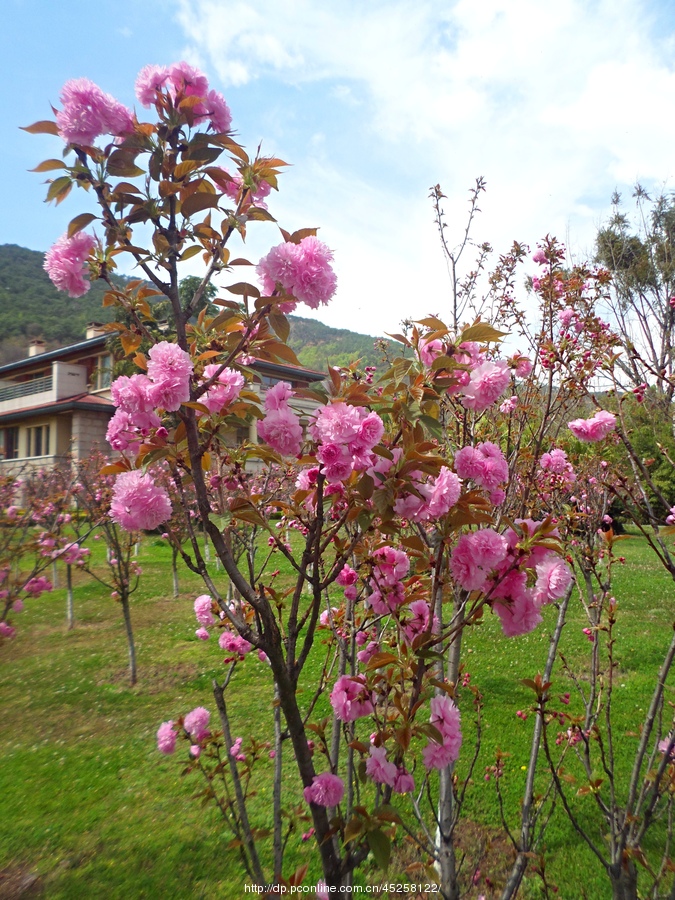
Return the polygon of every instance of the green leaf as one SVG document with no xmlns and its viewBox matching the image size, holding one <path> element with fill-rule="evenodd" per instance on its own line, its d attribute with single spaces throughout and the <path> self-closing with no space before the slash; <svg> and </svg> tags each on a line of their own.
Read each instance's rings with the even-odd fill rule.
<svg viewBox="0 0 675 900">
<path fill-rule="evenodd" d="M 184 217 L 188 218 L 196 213 L 209 208 L 214 208 L 218 206 L 218 203 L 222 195 L 220 194 L 214 194 L 204 191 L 199 191 L 185 198 L 181 205 L 181 212 Z"/>
<path fill-rule="evenodd" d="M 22 127 L 20 129 L 32 134 L 50 134 L 58 136 L 59 134 L 57 126 L 55 122 L 48 120 L 40 120 L 28 126 Z"/>
<path fill-rule="evenodd" d="M 180 261 L 184 261 L 190 259 L 198 254 L 203 251 L 202 247 L 198 245 L 194 245 L 189 247 L 182 253 L 180 257 Z"/>
<path fill-rule="evenodd" d="M 258 288 L 246 282 L 240 282 L 226 287 L 226 290 L 234 294 L 239 295 L 260 298 L 260 292 Z"/>
<path fill-rule="evenodd" d="M 372 852 L 376 863 L 381 869 L 386 870 L 389 864 L 391 853 L 391 843 L 388 837 L 381 830 L 369 831 L 366 836 L 369 847 Z"/>
<path fill-rule="evenodd" d="M 67 168 L 66 164 L 62 160 L 54 159 L 49 159 L 42 162 L 37 166 L 29 171 L 38 173 Z"/>
<path fill-rule="evenodd" d="M 107 162 L 107 169 L 109 174 L 121 177 L 136 177 L 144 174 L 144 170 L 136 165 L 135 161 L 138 151 L 133 151 L 122 149 L 116 149 L 111 154 Z"/>
<path fill-rule="evenodd" d="M 97 218 L 96 216 L 91 213 L 82 213 L 70 221 L 67 232 L 69 238 L 80 231 Z"/>
<path fill-rule="evenodd" d="M 283 314 L 276 312 L 272 312 L 269 317 L 270 324 L 281 341 L 286 342 L 290 334 L 290 325 L 287 319 Z"/>
<path fill-rule="evenodd" d="M 439 440 L 443 438 L 444 434 L 444 429 L 440 422 L 432 417 L 427 415 L 422 415 L 419 420 L 432 435 Z"/>
<path fill-rule="evenodd" d="M 458 339 L 460 343 L 472 341 L 479 342 L 499 341 L 508 333 L 499 331 L 487 323 L 479 322 L 464 330 Z"/>
<path fill-rule="evenodd" d="M 70 176 L 62 176 L 52 181 L 47 194 L 47 203 L 55 199 L 64 191 L 70 188 L 72 183 Z"/>
</svg>

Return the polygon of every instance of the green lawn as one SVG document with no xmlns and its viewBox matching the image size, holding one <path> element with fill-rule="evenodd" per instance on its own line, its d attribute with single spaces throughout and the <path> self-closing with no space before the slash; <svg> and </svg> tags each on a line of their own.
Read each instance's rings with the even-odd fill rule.
<svg viewBox="0 0 675 900">
<path fill-rule="evenodd" d="M 15 888 L 23 875 L 39 875 L 31 890 L 50 898 L 243 898 L 244 871 L 213 808 L 191 798 L 203 788 L 195 772 L 183 779 L 184 744 L 175 757 L 161 757 L 154 746 L 158 724 L 202 704 L 215 713 L 210 680 L 222 672 L 222 654 L 215 640 L 197 641 L 191 600 L 204 589 L 195 575 L 182 574 L 180 599 L 171 599 L 170 550 L 160 541 L 146 537 L 139 557 L 144 573 L 139 592 L 131 600 L 137 641 L 139 684 L 128 687 L 121 609 L 96 582 L 78 574 L 75 595 L 77 626 L 71 633 L 65 629 L 65 591 L 61 588 L 30 603 L 18 619 L 17 638 L 0 646 L 0 686 L 5 723 L 1 736 L 0 801 L 0 898 L 20 895 Z M 502 784 L 508 818 L 516 822 L 528 755 L 533 716 L 523 723 L 514 713 L 528 709 L 533 697 L 519 681 L 543 669 L 554 609 L 548 609 L 544 626 L 529 636 L 505 640 L 493 616 L 465 635 L 465 663 L 485 699 L 485 726 L 479 760 L 467 796 L 462 842 L 471 857 L 480 846 L 492 845 L 480 871 L 498 878 L 507 860 L 507 845 L 501 835 L 494 784 L 482 778 L 498 747 L 510 751 Z M 615 578 L 621 616 L 618 647 L 620 682 L 617 716 L 621 765 L 627 771 L 636 740 L 625 733 L 637 729 L 639 713 L 647 706 L 654 672 L 673 631 L 675 588 L 638 537 L 619 546 L 628 559 Z M 611 897 L 605 877 L 562 815 L 554 816 L 546 836 L 547 871 L 565 899 L 587 898 Z M 252 658 L 239 667 L 228 694 L 235 735 L 270 737 L 272 697 L 264 666 Z M 563 638 L 563 652 L 582 663 L 588 653 L 582 618 L 574 608 Z M 256 824 L 271 825 L 270 762 L 262 763 L 254 816 Z M 461 701 L 465 734 L 462 761 L 469 757 L 473 738 L 471 695 L 464 690 Z M 320 874 L 313 845 L 295 842 L 292 863 L 308 862 L 314 882 Z M 585 821 L 594 822 L 593 801 L 573 798 Z M 361 882 L 377 884 L 385 877 L 371 866 L 360 877 Z M 284 785 L 301 797 L 289 759 Z M 538 880 L 530 879 L 522 895 L 542 897 Z M 572 689 L 557 669 L 554 689 L 561 693 Z M 398 870 L 412 855 L 403 845 L 397 848 Z M 483 881 L 471 896 L 488 891 Z M 213 577 L 226 581 L 213 565 Z"/>
</svg>

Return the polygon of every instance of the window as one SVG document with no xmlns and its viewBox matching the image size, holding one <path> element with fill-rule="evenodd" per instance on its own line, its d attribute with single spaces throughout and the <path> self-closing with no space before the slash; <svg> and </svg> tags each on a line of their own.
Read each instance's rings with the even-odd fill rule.
<svg viewBox="0 0 675 900">
<path fill-rule="evenodd" d="M 93 390 L 101 390 L 109 387 L 111 383 L 112 369 L 112 359 L 109 353 L 97 357 L 97 363 L 93 375 Z"/>
<path fill-rule="evenodd" d="M 50 452 L 50 424 L 32 427 L 27 429 L 27 457 L 49 456 Z"/>
<path fill-rule="evenodd" d="M 0 429 L 0 458 L 7 459 L 14 459 L 18 458 L 19 427 L 8 427 Z"/>
</svg>

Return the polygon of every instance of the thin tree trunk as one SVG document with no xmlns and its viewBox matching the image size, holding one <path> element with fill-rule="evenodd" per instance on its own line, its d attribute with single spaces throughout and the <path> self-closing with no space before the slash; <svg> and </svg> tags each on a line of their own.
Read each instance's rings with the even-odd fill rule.
<svg viewBox="0 0 675 900">
<path fill-rule="evenodd" d="M 136 684 L 137 680 L 136 654 L 130 612 L 129 599 L 124 594 L 121 598 L 129 655 L 129 664 L 130 682 L 132 686 Z"/>
<path fill-rule="evenodd" d="M 180 593 L 178 572 L 177 561 L 177 551 L 173 548 L 172 565 L 172 572 L 173 594 L 174 599 L 178 598 Z"/>
<path fill-rule="evenodd" d="M 54 560 L 52 564 L 52 584 L 55 589 L 59 587 L 58 569 L 56 560 Z"/>
<path fill-rule="evenodd" d="M 266 882 L 258 855 L 248 818 L 246 803 L 236 762 L 230 751 L 232 747 L 232 738 L 223 689 L 214 679 L 213 684 L 213 691 L 221 722 L 229 766 L 236 800 L 237 810 L 241 824 L 243 839 L 253 872 L 260 886 Z"/>
<path fill-rule="evenodd" d="M 274 876 L 275 882 L 279 881 L 282 875 L 283 859 L 282 827 L 281 810 L 282 764 L 281 711 L 278 687 L 275 683 L 275 703 L 273 711 L 274 719 L 274 750 L 275 754 L 274 763 L 273 809 L 274 829 L 273 842 L 274 864 Z"/>
<path fill-rule="evenodd" d="M 612 896 L 613 900 L 637 900 L 638 896 L 637 889 L 637 871 L 633 861 L 628 861 L 627 866 L 623 866 L 619 863 L 612 866 L 609 871 L 609 875 L 612 887 Z"/>
<path fill-rule="evenodd" d="M 72 584 L 72 569 L 71 564 L 66 564 L 66 571 L 67 597 L 67 626 L 68 630 L 72 630 L 75 624 L 74 613 L 73 587 Z"/>
<path fill-rule="evenodd" d="M 457 881 L 456 858 L 454 843 L 455 800 L 453 786 L 454 763 L 439 772 L 438 825 L 436 835 L 436 850 L 438 854 L 438 867 L 442 900 L 459 900 L 460 894 Z M 453 607 L 452 628 L 457 628 L 448 652 L 448 680 L 456 684 L 458 679 L 461 650 L 462 631 L 461 626 L 464 616 L 464 607 L 461 596 L 456 592 Z M 434 588 L 434 613 L 443 627 L 442 578 Z M 439 677 L 444 678 L 443 663 L 439 662 Z"/>
<path fill-rule="evenodd" d="M 533 848 L 533 832 L 535 823 L 533 815 L 534 788 L 538 755 L 541 745 L 543 722 L 541 715 L 536 716 L 526 780 L 526 785 L 521 810 L 521 830 L 518 853 L 500 900 L 511 900 L 518 892 L 528 864 L 528 854 Z M 549 645 L 549 651 L 543 677 L 544 683 L 550 681 L 559 643 L 565 623 L 567 610 L 573 590 L 572 584 L 561 602 L 555 630 Z"/>
</svg>

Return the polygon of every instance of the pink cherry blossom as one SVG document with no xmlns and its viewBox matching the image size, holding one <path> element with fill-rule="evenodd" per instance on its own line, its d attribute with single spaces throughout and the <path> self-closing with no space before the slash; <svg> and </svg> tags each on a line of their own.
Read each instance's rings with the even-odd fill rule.
<svg viewBox="0 0 675 900">
<path fill-rule="evenodd" d="M 80 297 L 87 293 L 91 286 L 90 281 L 86 278 L 84 265 L 96 244 L 94 237 L 81 230 L 71 237 L 65 234 L 45 253 L 44 268 L 52 282 L 58 289 L 67 293 L 74 298 Z"/>
<path fill-rule="evenodd" d="M 245 383 L 244 376 L 239 372 L 227 367 L 220 372 L 216 381 L 200 398 L 200 402 L 206 406 L 211 414 L 220 413 L 237 398 Z M 205 366 L 203 377 L 205 383 L 218 373 L 221 367 L 215 364 Z"/>
<path fill-rule="evenodd" d="M 519 592 L 514 592 L 508 602 L 495 602 L 493 607 L 500 619 L 504 635 L 508 637 L 517 636 L 531 632 L 542 621 L 539 603 L 535 600 L 532 591 L 523 589 Z"/>
<path fill-rule="evenodd" d="M 536 566 L 537 580 L 535 586 L 535 595 L 543 604 L 563 597 L 572 582 L 572 573 L 566 562 L 554 553 L 549 553 L 544 560 Z"/>
<path fill-rule="evenodd" d="M 294 396 L 294 392 L 290 383 L 283 381 L 279 381 L 266 391 L 264 399 L 264 407 L 266 411 L 278 410 L 287 408 L 289 400 Z"/>
<path fill-rule="evenodd" d="M 252 645 L 241 636 L 226 629 L 222 631 L 219 637 L 219 645 L 224 651 L 242 656 L 244 656 L 252 649 Z"/>
<path fill-rule="evenodd" d="M 589 419 L 577 419 L 568 423 L 568 427 L 579 440 L 586 442 L 598 442 L 602 440 L 616 428 L 616 417 L 608 411 L 600 410 L 594 416 Z"/>
<path fill-rule="evenodd" d="M 352 677 L 344 675 L 337 679 L 330 696 L 330 701 L 336 715 L 341 721 L 350 722 L 367 715 L 373 711 L 372 696 L 366 687 L 364 680 L 357 677 Z"/>
<path fill-rule="evenodd" d="M 453 576 L 464 590 L 484 590 L 487 578 L 491 570 L 495 569 L 505 558 L 508 546 L 505 538 L 491 529 L 485 528 L 470 534 L 461 536 L 452 554 L 450 566 Z"/>
<path fill-rule="evenodd" d="M 155 65 L 146 65 L 138 74 L 135 84 L 135 92 L 139 101 L 144 107 L 148 108 L 156 102 L 158 91 L 163 89 L 168 78 L 169 72 L 168 68 Z"/>
<path fill-rule="evenodd" d="M 330 265 L 333 255 L 329 248 L 315 237 L 311 236 L 305 238 L 298 244 L 287 242 L 274 247 L 259 263 L 256 270 L 261 279 L 263 290 L 271 296 L 279 283 L 284 293 L 292 296 L 314 309 L 329 302 L 336 290 L 336 277 Z"/>
<path fill-rule="evenodd" d="M 404 767 L 402 766 L 398 767 L 396 776 L 392 785 L 394 792 L 401 794 L 413 792 L 415 788 L 414 776 Z"/>
<path fill-rule="evenodd" d="M 126 531 L 153 530 L 160 524 L 171 517 L 171 503 L 166 489 L 155 484 L 150 473 L 143 474 L 138 470 L 119 473 L 113 488 L 113 496 L 109 516 Z"/>
<path fill-rule="evenodd" d="M 430 341 L 420 341 L 418 349 L 421 362 L 426 366 L 430 368 L 435 358 L 443 354 L 443 343 L 438 338 Z"/>
<path fill-rule="evenodd" d="M 148 391 L 151 401 L 155 407 L 160 407 L 167 411 L 176 411 L 181 404 L 189 400 L 190 392 L 190 379 L 193 369 L 193 365 L 188 353 L 174 343 L 165 341 L 156 344 L 149 350 L 148 357 L 147 374 L 153 383 Z"/>
<path fill-rule="evenodd" d="M 99 135 L 106 134 L 120 136 L 134 131 L 134 122 L 132 113 L 112 96 L 103 92 L 96 84 L 85 78 L 69 80 L 63 87 L 60 96 L 63 105 L 56 115 L 56 123 L 61 137 L 68 143 L 91 146 Z"/>
<path fill-rule="evenodd" d="M 314 777 L 311 785 L 304 788 L 303 795 L 307 803 L 313 803 L 320 806 L 327 807 L 334 807 L 338 805 L 343 798 L 345 789 L 343 780 L 339 776 L 326 772 Z"/>
<path fill-rule="evenodd" d="M 198 741 L 206 734 L 210 718 L 210 712 L 203 707 L 197 707 L 186 715 L 183 723 L 185 731 Z"/>
<path fill-rule="evenodd" d="M 171 720 L 161 724 L 157 732 L 157 747 L 160 753 L 167 755 L 174 753 L 177 739 L 177 733 L 173 728 L 174 722 Z"/>
<path fill-rule="evenodd" d="M 432 698 L 430 705 L 431 710 L 430 723 L 436 727 L 442 738 L 442 744 L 432 741 L 423 749 L 424 766 L 428 769 L 434 768 L 442 769 L 458 758 L 462 741 L 460 712 L 454 702 L 444 693 Z"/>
<path fill-rule="evenodd" d="M 369 749 L 370 755 L 366 762 L 366 774 L 376 783 L 384 784 L 393 787 L 397 777 L 398 773 L 396 765 L 386 759 L 387 752 L 384 746 L 377 747 L 371 744 Z"/>
<path fill-rule="evenodd" d="M 215 620 L 212 611 L 212 598 L 208 595 L 201 595 L 194 600 L 194 610 L 196 618 L 199 624 L 203 626 L 209 626 L 214 624 Z"/>
<path fill-rule="evenodd" d="M 278 409 L 274 409 L 268 412 L 263 420 L 257 423 L 258 434 L 270 447 L 283 456 L 297 456 L 301 450 L 303 439 L 302 427 L 299 418 L 288 406 Z"/>
<path fill-rule="evenodd" d="M 478 366 L 471 372 L 468 385 L 463 388 L 462 404 L 465 408 L 480 412 L 488 408 L 504 393 L 510 382 L 510 373 L 506 362 L 502 360 L 495 362 L 487 361 Z"/>
</svg>

